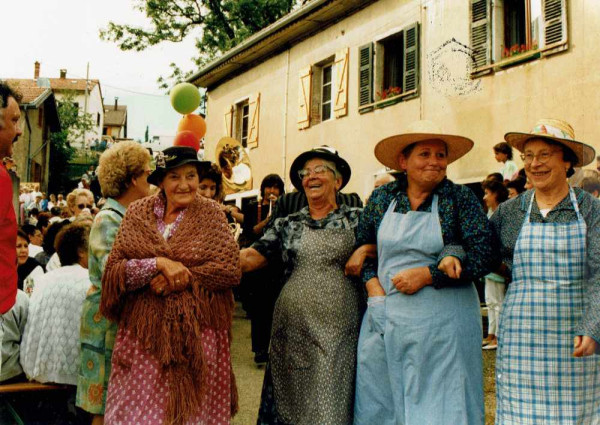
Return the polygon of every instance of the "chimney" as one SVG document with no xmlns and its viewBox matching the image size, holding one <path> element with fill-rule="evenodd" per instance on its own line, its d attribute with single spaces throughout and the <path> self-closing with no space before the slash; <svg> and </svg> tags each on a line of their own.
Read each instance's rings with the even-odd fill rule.
<svg viewBox="0 0 600 425">
<path fill-rule="evenodd" d="M 60 69 L 60 78 L 62 79 L 66 79 L 67 71 L 66 69 Z"/>
<path fill-rule="evenodd" d="M 118 108 L 118 97 L 115 97 L 114 111 L 115 110 L 119 109 Z"/>
<path fill-rule="evenodd" d="M 36 81 L 39 77 L 40 73 L 40 62 L 38 61 L 36 61 L 34 65 L 34 78 Z"/>
</svg>

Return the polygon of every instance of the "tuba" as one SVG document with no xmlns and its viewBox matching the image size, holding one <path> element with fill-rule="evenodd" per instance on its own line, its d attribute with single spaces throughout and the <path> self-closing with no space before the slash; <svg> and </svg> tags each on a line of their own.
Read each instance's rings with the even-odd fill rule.
<svg viewBox="0 0 600 425">
<path fill-rule="evenodd" d="M 215 150 L 216 162 L 221 170 L 223 181 L 223 191 L 224 195 L 240 192 L 252 189 L 253 183 L 251 167 L 249 156 L 239 141 L 230 137 L 223 137 L 218 142 Z"/>
</svg>

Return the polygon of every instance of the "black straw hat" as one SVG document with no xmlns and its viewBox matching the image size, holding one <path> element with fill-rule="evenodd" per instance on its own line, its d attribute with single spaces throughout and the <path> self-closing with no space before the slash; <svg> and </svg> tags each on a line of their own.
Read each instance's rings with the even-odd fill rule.
<svg viewBox="0 0 600 425">
<path fill-rule="evenodd" d="M 161 152 L 158 152 L 155 157 L 156 168 L 148 177 L 148 182 L 154 185 L 158 185 L 166 171 L 188 164 L 195 164 L 197 167 L 210 166 L 210 161 L 202 161 L 198 160 L 197 153 L 195 149 L 185 146 L 174 146 L 165 149 Z"/>
<path fill-rule="evenodd" d="M 299 155 L 293 162 L 290 169 L 290 178 L 292 183 L 297 190 L 303 192 L 302 179 L 299 177 L 298 172 L 308 160 L 315 158 L 321 158 L 335 163 L 336 167 L 342 178 L 342 182 L 340 190 L 347 184 L 351 176 L 351 170 L 349 164 L 344 159 L 340 157 L 337 151 L 333 148 L 326 145 L 316 147 Z"/>
</svg>

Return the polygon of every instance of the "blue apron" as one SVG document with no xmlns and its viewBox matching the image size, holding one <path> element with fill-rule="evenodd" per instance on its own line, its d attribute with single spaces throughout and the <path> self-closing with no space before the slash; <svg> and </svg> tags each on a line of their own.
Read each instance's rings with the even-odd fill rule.
<svg viewBox="0 0 600 425">
<path fill-rule="evenodd" d="M 533 193 L 514 251 L 513 276 L 501 313 L 499 339 L 496 368 L 497 402 L 496 424 L 530 424 L 591 425 L 600 423 L 600 362 L 597 356 L 578 358 L 572 356 L 574 337 L 584 311 L 586 283 L 585 279 L 586 241 L 587 226 L 579 210 L 574 191 L 570 188 L 570 198 L 577 215 L 577 220 L 569 223 L 545 223 L 529 222 L 534 198 Z"/>
<path fill-rule="evenodd" d="M 438 197 L 434 194 L 430 212 L 410 211 L 405 214 L 394 212 L 396 201 L 392 202 L 383 218 L 377 234 L 378 256 L 378 276 L 387 296 L 371 298 L 362 325 L 358 344 L 357 379 L 354 425 L 446 425 L 450 424 L 471 425 L 482 425 L 484 421 L 481 340 L 482 332 L 478 296 L 473 284 L 469 285 L 438 289 L 428 285 L 413 295 L 406 295 L 396 290 L 390 279 L 401 270 L 436 264 L 444 245 L 438 211 Z"/>
</svg>

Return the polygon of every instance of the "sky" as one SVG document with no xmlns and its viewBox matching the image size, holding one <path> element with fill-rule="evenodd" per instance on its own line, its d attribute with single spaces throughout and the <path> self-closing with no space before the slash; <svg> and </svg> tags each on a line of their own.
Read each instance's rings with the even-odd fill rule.
<svg viewBox="0 0 600 425">
<path fill-rule="evenodd" d="M 164 43 L 141 52 L 121 51 L 115 43 L 100 40 L 99 30 L 106 27 L 109 21 L 121 24 L 149 25 L 143 13 L 133 9 L 136 0 L 29 0 L 5 2 L 1 6 L 2 23 L 2 47 L 0 51 L 0 78 L 33 78 L 35 60 L 41 63 L 40 77 L 59 78 L 61 68 L 67 69 L 67 77 L 86 78 L 86 66 L 89 62 L 90 78 L 100 80 L 105 106 L 114 104 L 114 98 L 119 97 L 119 104 L 128 105 L 128 137 L 143 140 L 147 125 L 150 135 L 174 136 L 181 116 L 172 108 L 164 90 L 158 88 L 157 77 L 170 75 L 169 63 L 175 62 L 184 70 L 195 69 L 190 58 L 196 55 L 193 36 L 180 43 Z"/>
</svg>

